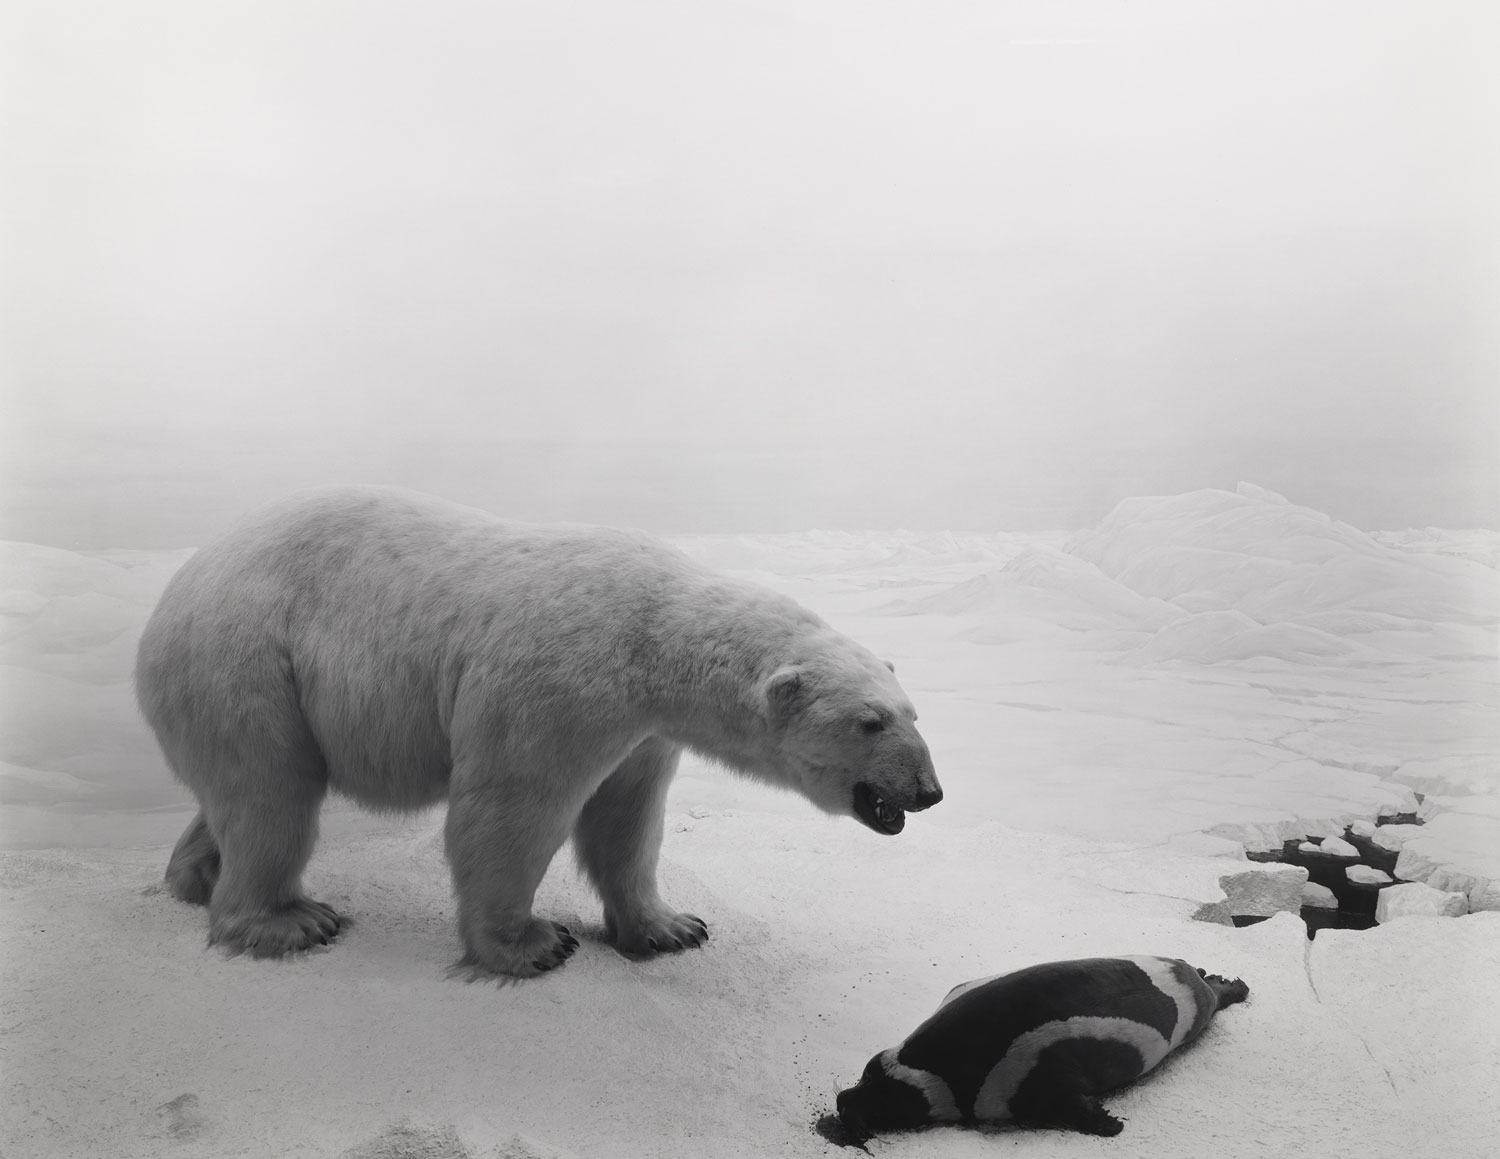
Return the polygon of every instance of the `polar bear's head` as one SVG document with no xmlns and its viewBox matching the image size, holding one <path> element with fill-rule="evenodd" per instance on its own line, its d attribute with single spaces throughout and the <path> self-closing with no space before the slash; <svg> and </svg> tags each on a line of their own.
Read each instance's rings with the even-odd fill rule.
<svg viewBox="0 0 1500 1159">
<path fill-rule="evenodd" d="M 846 645 L 817 650 L 772 672 L 762 683 L 763 710 L 770 729 L 775 763 L 796 789 L 826 812 L 854 816 L 875 832 L 894 835 L 904 828 L 906 812 L 925 810 L 943 797 L 926 744 L 915 726 L 916 710 L 895 679 L 892 669 L 850 641 Z"/>
</svg>

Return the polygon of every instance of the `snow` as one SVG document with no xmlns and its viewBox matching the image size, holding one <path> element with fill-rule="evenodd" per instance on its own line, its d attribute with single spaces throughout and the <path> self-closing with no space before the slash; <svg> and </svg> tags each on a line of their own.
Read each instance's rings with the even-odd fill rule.
<svg viewBox="0 0 1500 1159">
<path fill-rule="evenodd" d="M 1423 826 L 1393 823 L 1377 827 L 1370 837 L 1371 843 L 1377 848 L 1386 852 L 1399 852 L 1408 838 L 1423 833 Z"/>
<path fill-rule="evenodd" d="M 1463 892 L 1444 892 L 1422 883 L 1411 882 L 1393 885 L 1381 891 L 1377 898 L 1376 921 L 1384 923 L 1406 916 L 1459 916 L 1468 912 L 1468 898 Z"/>
<path fill-rule="evenodd" d="M 1303 884 L 1301 900 L 1301 905 L 1322 909 L 1338 909 L 1338 903 L 1336 895 L 1327 887 L 1310 881 Z"/>
<path fill-rule="evenodd" d="M 1219 877 L 1218 883 L 1225 896 L 1225 901 L 1200 907 L 1193 916 L 1199 920 L 1231 922 L 1234 917 L 1269 917 L 1279 912 L 1299 913 L 1303 891 L 1308 882 L 1308 872 L 1306 868 L 1284 865 L 1259 867 Z"/>
<path fill-rule="evenodd" d="M 188 553 L 94 552 L 8 543 L 0 554 L 0 816 L 5 1054 L 0 1153 L 22 1155 L 691 1156 L 836 1154 L 811 1128 L 874 1052 L 902 1039 L 955 983 L 1039 961 L 1092 954 L 1163 953 L 1250 983 L 1250 1001 L 1224 1012 L 1201 1042 L 1145 1082 L 1105 1100 L 1129 1124 L 1108 1146 L 1115 1155 L 1426 1154 L 1481 1156 L 1500 1109 L 1500 1016 L 1486 998 L 1500 966 L 1500 913 L 1404 918 L 1368 931 L 1323 930 L 1311 944 L 1296 917 L 1306 872 L 1246 862 L 1244 852 L 1319 837 L 1325 853 L 1347 825 L 1422 809 L 1422 826 L 1382 827 L 1415 878 L 1482 911 L 1500 908 L 1500 732 L 1495 532 L 1363 532 L 1255 487 L 1126 500 L 1095 528 L 1074 534 L 850 532 L 688 537 L 679 542 L 696 557 L 790 593 L 891 660 L 918 707 L 948 799 L 889 840 L 690 758 L 671 793 L 661 875 L 668 898 L 711 923 L 707 949 L 637 963 L 604 946 L 597 903 L 562 856 L 539 891 L 538 910 L 571 925 L 584 944 L 562 971 L 520 986 L 465 985 L 444 975 L 457 952 L 438 813 L 392 820 L 331 802 L 307 885 L 357 922 L 332 948 L 286 962 L 231 961 L 203 948 L 204 916 L 157 890 L 168 849 L 192 813 L 131 704 L 134 643 L 162 585 Z M 986 1156 L 1003 1141 L 992 1134 L 944 1129 L 871 1141 L 877 1155 Z M 1045 1131 L 1023 1140 L 1038 1156 L 1094 1153 L 1100 1141 Z M 1269 921 L 1233 929 L 1234 897 L 1260 896 Z"/>
<path fill-rule="evenodd" d="M 1421 816 L 1426 823 L 1406 832 L 1397 861 L 1397 874 L 1409 880 L 1422 881 L 1442 890 L 1458 890 L 1470 895 L 1472 908 L 1494 909 L 1496 888 L 1500 883 L 1500 796 L 1493 794 L 1464 797 L 1434 797 L 1424 801 Z"/>
</svg>

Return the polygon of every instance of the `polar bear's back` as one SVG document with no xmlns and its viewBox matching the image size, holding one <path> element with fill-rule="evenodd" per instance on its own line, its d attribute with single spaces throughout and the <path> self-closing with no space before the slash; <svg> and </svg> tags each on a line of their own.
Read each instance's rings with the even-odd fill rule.
<svg viewBox="0 0 1500 1159">
<path fill-rule="evenodd" d="M 332 784 L 370 801 L 409 808 L 442 797 L 452 759 L 452 722 L 465 685 L 482 679 L 485 694 L 497 703 L 534 704 L 553 686 L 587 690 L 595 717 L 604 723 L 610 707 L 599 686 L 622 666 L 661 600 L 680 599 L 704 585 L 708 575 L 679 551 L 646 536 L 604 528 L 507 522 L 481 511 L 390 488 L 358 487 L 304 492 L 263 510 L 197 552 L 170 582 L 143 635 L 136 672 L 142 707 L 160 735 L 168 719 L 234 720 L 255 700 L 292 699 L 327 760 Z M 384 786 L 403 785 L 401 801 Z"/>
<path fill-rule="evenodd" d="M 603 527 L 531 524 L 504 520 L 482 511 L 389 487 L 338 487 L 301 493 L 262 510 L 197 552 L 170 583 L 163 602 L 182 597 L 197 603 L 250 603 L 291 618 L 293 628 L 314 626 L 320 614 L 357 608 L 409 614 L 449 613 L 462 606 L 478 610 L 500 602 L 520 600 L 575 615 L 606 606 L 621 613 L 641 595 L 703 578 L 701 570 L 682 553 L 650 537 Z"/>
<path fill-rule="evenodd" d="M 502 519 L 486 511 L 391 487 L 366 486 L 330 488 L 299 493 L 265 509 L 203 550 L 243 567 L 260 559 L 274 561 L 295 574 L 306 561 L 317 560 L 321 583 L 346 574 L 351 582 L 369 578 L 374 585 L 395 583 L 404 568 L 450 584 L 477 583 L 487 592 L 513 576 L 517 584 L 529 582 L 531 572 L 571 578 L 611 571 L 634 586 L 671 576 L 685 578 L 698 572 L 696 565 L 676 549 L 643 534 L 580 524 L 535 524 Z M 358 563 L 363 571 L 348 576 L 349 566 Z"/>
</svg>

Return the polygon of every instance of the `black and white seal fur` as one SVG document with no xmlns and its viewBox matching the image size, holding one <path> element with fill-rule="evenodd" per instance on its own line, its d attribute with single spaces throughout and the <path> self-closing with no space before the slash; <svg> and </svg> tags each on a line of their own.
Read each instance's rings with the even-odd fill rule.
<svg viewBox="0 0 1500 1159">
<path fill-rule="evenodd" d="M 1248 996 L 1246 983 L 1205 974 L 1179 959 L 1140 956 L 1052 962 L 956 986 L 936 1011 L 901 1044 L 872 1057 L 857 1085 L 837 1094 L 837 1114 L 850 1138 L 858 1143 L 877 1131 L 944 1122 L 1013 1122 L 1021 1125 L 1061 1127 L 1098 1135 L 1118 1135 L 1124 1125 L 1101 1105 L 1097 1096 L 1130 1083 L 1155 1068 L 1167 1055 L 1200 1036 L 1217 1011 Z"/>
</svg>

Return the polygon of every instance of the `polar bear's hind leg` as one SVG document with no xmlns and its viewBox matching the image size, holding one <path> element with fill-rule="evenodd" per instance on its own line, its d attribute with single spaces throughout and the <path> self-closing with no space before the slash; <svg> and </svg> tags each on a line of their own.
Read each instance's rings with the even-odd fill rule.
<svg viewBox="0 0 1500 1159">
<path fill-rule="evenodd" d="M 317 768 L 280 769 L 276 776 L 240 771 L 226 774 L 223 769 L 211 782 L 218 787 L 212 799 L 204 801 L 206 829 L 218 848 L 221 866 L 209 900 L 210 943 L 259 958 L 273 957 L 329 943 L 345 922 L 331 907 L 308 898 L 301 890 L 301 875 L 316 842 L 318 815 L 327 786 L 321 760 L 304 759 L 303 764 L 316 764 Z M 283 754 L 295 763 L 295 755 Z"/>
<path fill-rule="evenodd" d="M 167 886 L 173 896 L 183 901 L 197 905 L 208 905 L 221 868 L 220 851 L 209 830 L 204 814 L 200 811 L 181 836 L 171 856 L 165 875 Z"/>
</svg>

